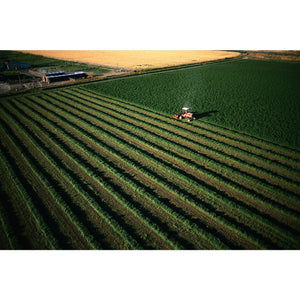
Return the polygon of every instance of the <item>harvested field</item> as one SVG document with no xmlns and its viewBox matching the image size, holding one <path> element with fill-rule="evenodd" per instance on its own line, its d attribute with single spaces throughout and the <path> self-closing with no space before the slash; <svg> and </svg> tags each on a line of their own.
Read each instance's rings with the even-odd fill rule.
<svg viewBox="0 0 300 300">
<path fill-rule="evenodd" d="M 38 50 L 26 50 L 25 52 L 61 59 L 87 63 L 126 68 L 133 69 L 145 69 L 163 67 L 176 65 L 196 63 L 226 58 L 235 57 L 241 54 L 237 52 L 221 51 L 195 50 L 116 50 Z"/>
<path fill-rule="evenodd" d="M 267 60 L 284 61 L 288 61 L 299 62 L 300 60 L 300 51 L 285 51 L 287 50 L 282 51 L 278 50 L 280 51 L 250 51 L 247 53 L 247 57 L 250 58 L 260 59 Z"/>
<path fill-rule="evenodd" d="M 190 124 L 176 121 L 161 113 L 138 105 L 90 91 L 84 85 L 70 88 L 65 87 L 39 93 L 3 98 L 0 103 L 0 142 L 1 168 L 7 176 L 1 176 L 1 194 L 0 213 L 2 224 L 0 228 L 0 243 L 4 249 L 207 249 L 300 249 L 300 178 L 300 152 L 203 121 Z"/>
</svg>

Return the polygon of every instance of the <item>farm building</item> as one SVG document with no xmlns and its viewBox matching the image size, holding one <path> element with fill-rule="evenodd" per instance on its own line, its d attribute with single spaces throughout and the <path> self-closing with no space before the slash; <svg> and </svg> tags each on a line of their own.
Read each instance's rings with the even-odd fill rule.
<svg viewBox="0 0 300 300">
<path fill-rule="evenodd" d="M 88 77 L 88 74 L 82 71 L 75 72 L 69 73 L 65 73 L 65 71 L 61 71 L 51 72 L 46 73 L 30 70 L 29 73 L 34 76 L 39 77 L 42 79 L 42 82 L 46 82 L 50 83 L 63 81 L 80 79 L 84 78 L 84 79 Z"/>
<path fill-rule="evenodd" d="M 81 71 L 70 73 L 66 73 L 63 71 L 59 72 L 47 73 L 43 76 L 43 81 L 45 82 L 49 82 L 49 83 L 62 81 L 79 79 L 86 78 L 87 78 L 88 75 L 85 72 Z"/>
<path fill-rule="evenodd" d="M 51 72 L 43 74 L 46 76 L 52 76 L 61 75 L 65 74 L 65 71 L 58 71 L 56 72 Z"/>
</svg>

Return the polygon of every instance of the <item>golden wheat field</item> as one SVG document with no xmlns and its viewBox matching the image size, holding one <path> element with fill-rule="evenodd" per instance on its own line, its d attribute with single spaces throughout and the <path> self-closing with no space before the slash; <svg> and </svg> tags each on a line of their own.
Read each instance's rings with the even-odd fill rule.
<svg viewBox="0 0 300 300">
<path fill-rule="evenodd" d="M 143 69 L 161 67 L 184 64 L 208 61 L 212 60 L 238 56 L 240 54 L 236 52 L 209 50 L 26 50 L 25 52 L 61 59 L 88 63 L 120 67 L 132 69 Z"/>
</svg>

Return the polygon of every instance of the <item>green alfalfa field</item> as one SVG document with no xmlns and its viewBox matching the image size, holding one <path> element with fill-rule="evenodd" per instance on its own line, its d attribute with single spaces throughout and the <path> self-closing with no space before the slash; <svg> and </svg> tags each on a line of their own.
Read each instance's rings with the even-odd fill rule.
<svg viewBox="0 0 300 300">
<path fill-rule="evenodd" d="M 107 82 L 86 86 L 90 90 L 116 97 L 160 112 L 167 115 L 171 115 L 181 110 L 182 106 L 188 106 L 194 111 L 200 114 L 203 120 L 266 139 L 283 145 L 300 148 L 300 63 L 294 63 L 254 60 L 240 60 L 209 65 L 140 76 L 136 78 L 125 78 L 121 80 Z"/>
<path fill-rule="evenodd" d="M 0 98 L 1 212 L 0 240 L 2 249 L 300 249 L 300 196 L 299 105 L 299 64 L 245 60 L 241 60 L 159 72 L 52 89 Z M 198 119 L 190 123 L 173 120 L 172 115 L 179 112 L 182 106 L 188 106 L 198 115 Z"/>
</svg>

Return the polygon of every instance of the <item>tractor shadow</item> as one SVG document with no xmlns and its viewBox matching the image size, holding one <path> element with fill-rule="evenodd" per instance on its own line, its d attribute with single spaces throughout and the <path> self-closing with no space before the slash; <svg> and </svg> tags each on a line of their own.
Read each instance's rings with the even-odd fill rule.
<svg viewBox="0 0 300 300">
<path fill-rule="evenodd" d="M 196 119 L 197 121 L 197 119 L 201 119 L 205 117 L 210 117 L 214 114 L 218 113 L 220 111 L 215 110 L 213 111 L 208 111 L 203 113 L 199 113 L 195 112 L 194 115 Z"/>
</svg>

